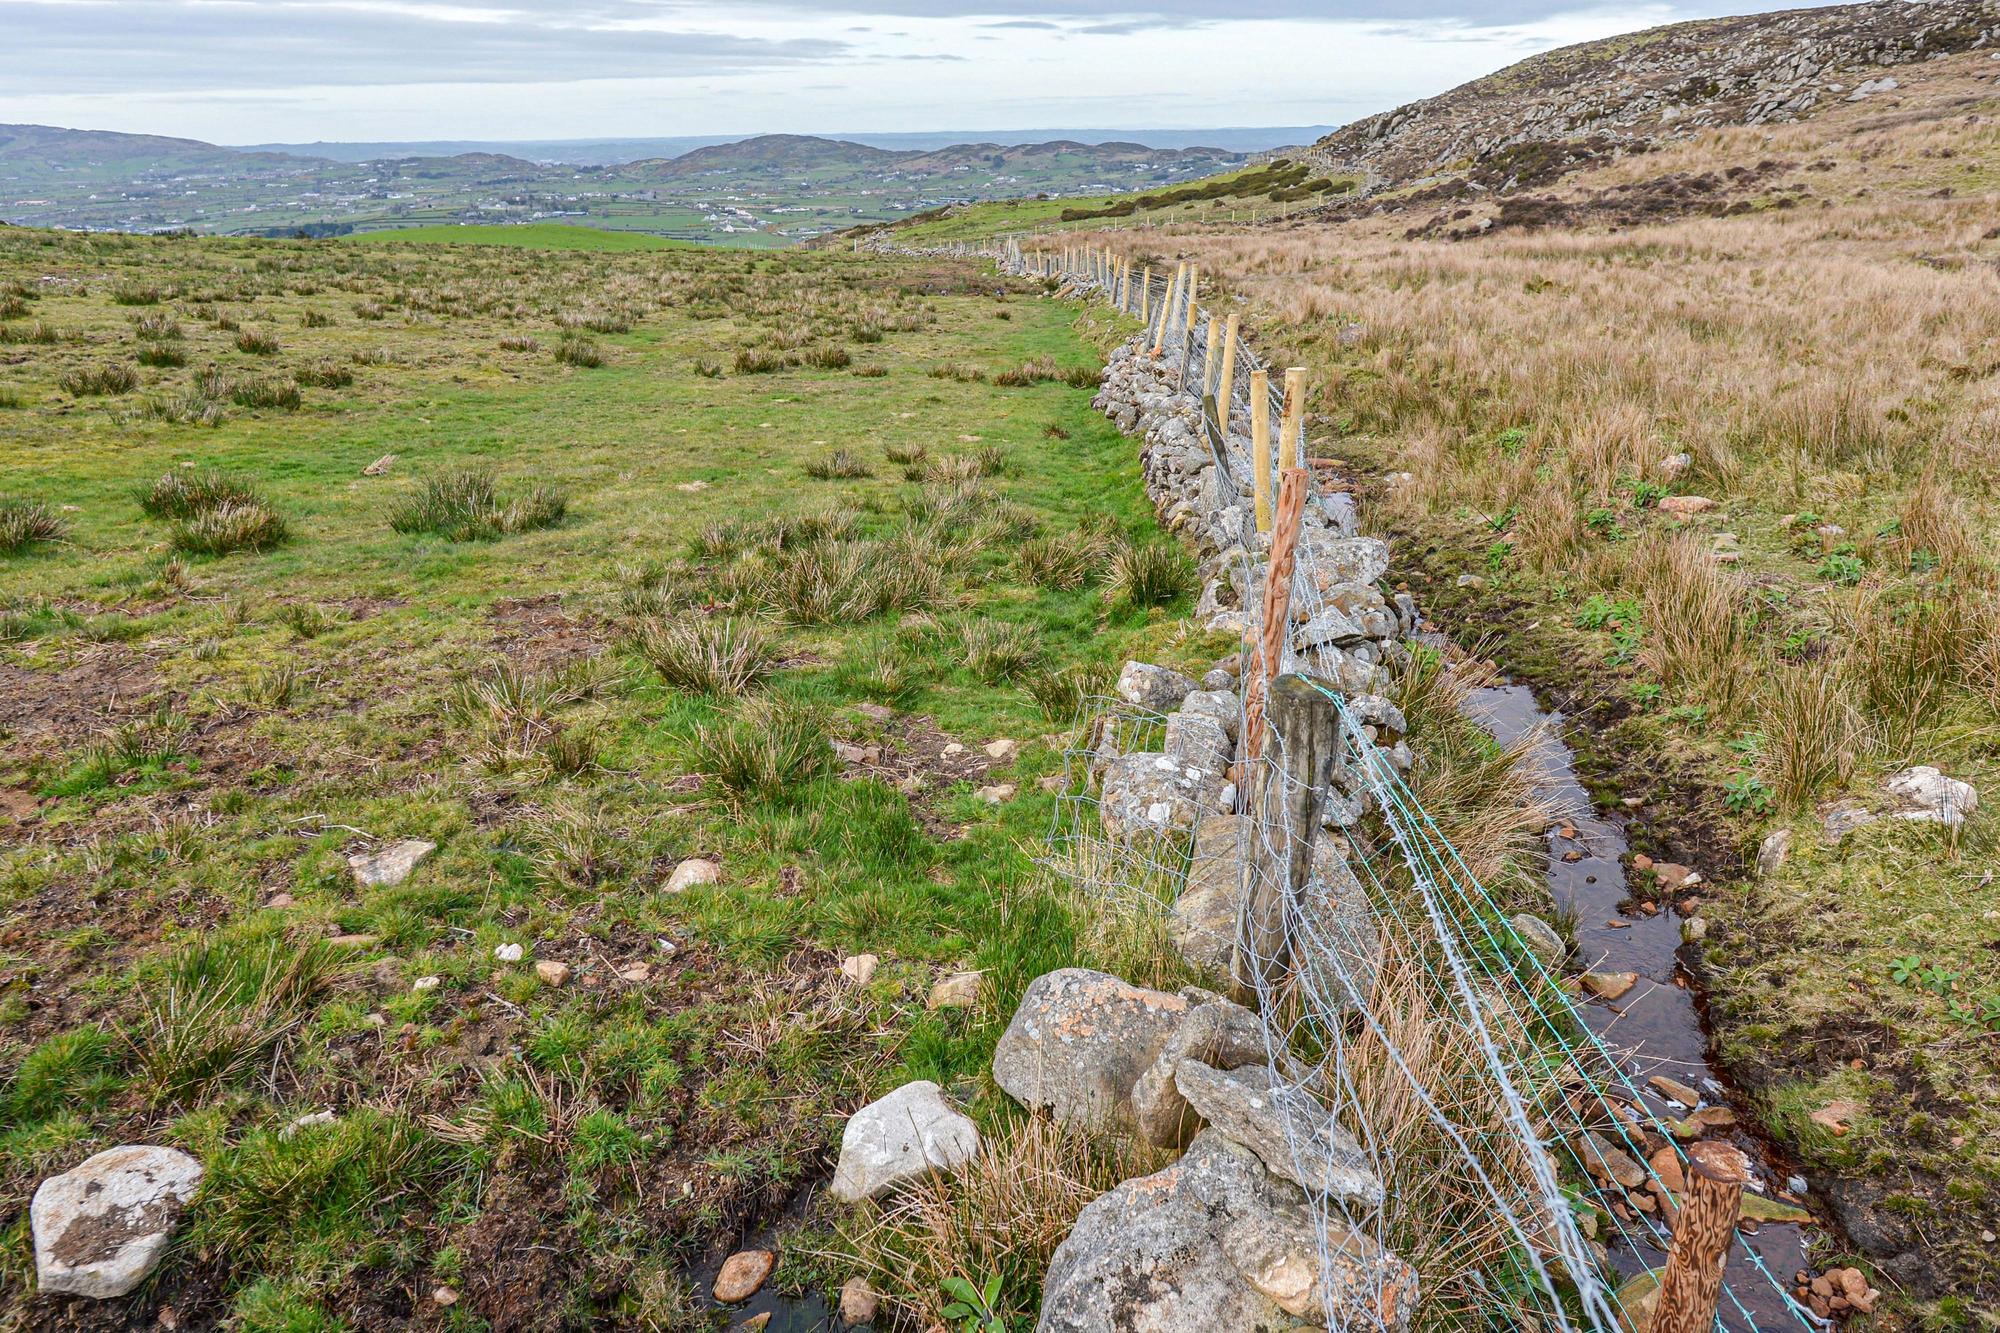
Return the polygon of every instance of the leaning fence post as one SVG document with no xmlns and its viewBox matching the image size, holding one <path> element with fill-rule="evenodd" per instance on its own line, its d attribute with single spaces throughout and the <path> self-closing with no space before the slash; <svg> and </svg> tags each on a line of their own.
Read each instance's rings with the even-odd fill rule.
<svg viewBox="0 0 2000 1333">
<path fill-rule="evenodd" d="M 1281 473 L 1300 464 L 1299 436 L 1302 424 L 1305 377 L 1306 373 L 1303 368 L 1294 367 L 1286 370 L 1284 378 L 1285 389 L 1283 415 L 1278 452 L 1278 465 Z"/>
<path fill-rule="evenodd" d="M 1268 371 L 1261 368 L 1252 371 L 1250 386 L 1253 485 L 1256 531 L 1261 534 L 1269 533 L 1272 527 L 1271 466 L 1271 450 L 1269 424 L 1270 397 Z"/>
<path fill-rule="evenodd" d="M 1714 1325 L 1728 1251 L 1740 1214 L 1742 1192 L 1748 1176 L 1748 1161 L 1742 1152 L 1726 1142 L 1711 1140 L 1690 1147 L 1684 1173 L 1686 1188 L 1674 1225 L 1670 1251 L 1662 1276 L 1651 1333 L 1708 1333 Z"/>
</svg>

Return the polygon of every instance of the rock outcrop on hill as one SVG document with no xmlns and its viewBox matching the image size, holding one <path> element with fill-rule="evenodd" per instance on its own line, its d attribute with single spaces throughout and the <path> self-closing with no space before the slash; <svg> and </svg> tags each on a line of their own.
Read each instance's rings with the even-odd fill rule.
<svg viewBox="0 0 2000 1333">
<path fill-rule="evenodd" d="M 1364 195 L 1456 176 L 1476 188 L 1500 190 L 1545 185 L 1576 168 L 1714 127 L 1792 121 L 1831 99 L 1862 99 L 1895 89 L 1894 67 L 1977 49 L 2000 49 L 2000 0 L 1872 0 L 1868 3 L 1689 22 L 1550 51 L 1440 95 L 1355 122 L 1314 144 L 1305 155 L 1324 171 L 1361 175 Z"/>
</svg>

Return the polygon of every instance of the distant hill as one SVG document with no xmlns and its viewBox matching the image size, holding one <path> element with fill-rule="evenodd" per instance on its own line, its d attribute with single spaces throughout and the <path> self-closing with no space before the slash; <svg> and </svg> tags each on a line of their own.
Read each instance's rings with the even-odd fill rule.
<svg viewBox="0 0 2000 1333">
<path fill-rule="evenodd" d="M 0 163 L 7 168 L 65 170 L 92 164 L 130 164 L 133 170 L 183 169 L 203 165 L 237 169 L 260 166 L 312 165 L 317 159 L 276 152 L 248 152 L 190 139 L 21 124 L 0 124 Z"/>
<path fill-rule="evenodd" d="M 1538 185 L 1616 154 L 1696 135 L 1712 127 L 1792 122 L 1830 99 L 1870 95 L 1862 85 L 1891 75 L 1896 66 L 2000 43 L 2000 0 L 1876 0 L 1867 3 L 1694 21 L 1552 50 L 1434 97 L 1357 121 L 1315 142 L 1307 154 L 1321 169 L 1361 174 L 1367 194 L 1445 178 L 1461 178 L 1482 189 Z"/>
<path fill-rule="evenodd" d="M 810 170 L 831 166 L 866 167 L 890 164 L 906 155 L 853 142 L 790 134 L 770 134 L 694 149 L 670 160 L 670 174 L 685 175 L 704 171 L 755 169 Z"/>
<path fill-rule="evenodd" d="M 483 152 L 516 157 L 536 162 L 602 166 L 674 158 L 698 148 L 736 142 L 747 136 L 729 135 L 611 138 L 574 140 L 330 141 L 237 145 L 242 152 L 261 151 L 355 163 L 416 157 L 444 157 Z M 1155 150 L 1204 146 L 1237 153 L 1251 153 L 1313 142 L 1333 130 L 1331 125 L 1306 126 L 1228 127 L 1193 129 L 1087 128 L 1063 127 L 1020 131 L 836 132 L 823 137 L 891 151 L 930 152 L 965 144 L 1016 147 L 1054 142 L 1133 143 Z"/>
</svg>

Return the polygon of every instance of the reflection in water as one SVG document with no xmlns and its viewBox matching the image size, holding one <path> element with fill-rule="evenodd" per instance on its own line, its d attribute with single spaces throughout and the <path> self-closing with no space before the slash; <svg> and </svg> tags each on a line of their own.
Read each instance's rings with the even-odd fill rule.
<svg viewBox="0 0 2000 1333">
<path fill-rule="evenodd" d="M 1548 833 L 1548 888 L 1559 913 L 1575 918 L 1575 943 L 1584 969 L 1636 973 L 1640 982 L 1614 1003 L 1595 1001 L 1580 1006 L 1581 1017 L 1623 1065 L 1644 1106 L 1656 1120 L 1679 1118 L 1691 1110 L 1659 1095 L 1646 1081 L 1661 1074 L 1702 1093 L 1706 1104 L 1730 1104 L 1731 1094 L 1706 1061 L 1708 1042 L 1694 996 L 1676 959 L 1682 921 L 1669 901 L 1654 915 L 1619 913 L 1618 906 L 1627 896 L 1624 858 L 1628 848 L 1621 821 L 1598 814 L 1576 774 L 1573 753 L 1559 738 L 1560 715 L 1543 712 L 1526 685 L 1505 685 L 1476 690 L 1466 708 L 1472 719 L 1504 746 L 1532 736 L 1530 760 L 1541 788 L 1566 814 Z M 1723 1302 L 1723 1326 L 1731 1331 L 1799 1328 L 1796 1310 L 1756 1269 L 1745 1247 L 1751 1245 L 1778 1282 L 1788 1284 L 1805 1265 L 1805 1239 L 1799 1226 L 1766 1223 L 1751 1237 L 1739 1232 L 1727 1267 L 1730 1294 Z M 1787 1184 L 1765 1145 L 1741 1133 L 1732 1139 L 1751 1161 L 1753 1187 L 1770 1196 Z M 1613 1264 L 1623 1277 L 1665 1264 L 1665 1254 L 1652 1244 L 1636 1243 L 1613 1248 Z"/>
</svg>

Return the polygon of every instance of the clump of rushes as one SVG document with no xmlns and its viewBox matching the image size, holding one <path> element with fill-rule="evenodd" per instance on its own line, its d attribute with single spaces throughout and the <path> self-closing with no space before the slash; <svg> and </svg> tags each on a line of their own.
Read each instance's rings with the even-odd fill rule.
<svg viewBox="0 0 2000 1333">
<path fill-rule="evenodd" d="M 564 335 L 554 354 L 558 361 L 582 368 L 597 368 L 605 365 L 606 359 L 600 344 L 594 339 L 578 333 L 572 332 Z"/>
<path fill-rule="evenodd" d="M 136 358 L 140 364 L 157 368 L 177 368 L 186 365 L 186 354 L 179 346 L 168 343 L 145 345 L 137 351 Z"/>
<path fill-rule="evenodd" d="M 163 475 L 138 495 L 139 503 L 148 515 L 174 521 L 169 538 L 174 549 L 187 554 L 221 555 L 241 550 L 262 551 L 280 544 L 290 536 L 285 521 L 254 491 L 212 470 L 177 470 Z"/>
<path fill-rule="evenodd" d="M 169 536 L 173 548 L 187 554 L 224 555 L 239 551 L 264 551 L 283 543 L 290 535 L 284 519 L 261 500 L 253 500 L 221 505 L 175 523 Z"/>
<path fill-rule="evenodd" d="M 1108 666 L 1096 663 L 1083 663 L 1025 676 L 1022 686 L 1049 719 L 1064 724 L 1079 718 L 1085 705 L 1092 699 L 1109 698 L 1114 682 L 1114 674 Z"/>
<path fill-rule="evenodd" d="M 736 617 L 709 617 L 686 615 L 670 618 L 648 617 L 635 621 L 630 638 L 634 648 L 669 686 L 692 693 L 741 696 L 769 676 L 776 666 L 776 654 L 769 635 L 753 621 Z"/>
<path fill-rule="evenodd" d="M 1027 626 L 1010 621 L 968 618 L 958 625 L 959 659 L 964 666 L 982 680 L 993 683 L 1022 676 L 1040 657 L 1040 646 L 1032 630 Z"/>
<path fill-rule="evenodd" d="M 754 698 L 739 704 L 731 714 L 699 727 L 693 739 L 691 755 L 697 767 L 734 794 L 771 798 L 832 771 L 834 756 L 819 716 L 809 708 L 788 701 Z"/>
<path fill-rule="evenodd" d="M 852 355 L 847 349 L 835 344 L 822 344 L 813 347 L 804 354 L 805 363 L 817 369 L 844 369 L 852 364 Z"/>
<path fill-rule="evenodd" d="M 498 341 L 502 350 L 517 352 L 535 352 L 541 349 L 540 341 L 531 335 L 506 335 Z"/>
<path fill-rule="evenodd" d="M 58 379 L 58 386 L 74 397 L 80 397 L 123 394 L 136 387 L 138 380 L 137 372 L 131 366 L 120 363 L 109 363 L 101 366 L 76 368 L 63 372 Z"/>
<path fill-rule="evenodd" d="M 1035 538 L 1023 543 L 1016 554 L 1016 563 L 1023 578 L 1038 586 L 1066 590 L 1082 589 L 1102 570 L 1113 546 L 1113 530 L 1109 524 L 1087 523 L 1070 532 Z"/>
<path fill-rule="evenodd" d="M 246 329 L 240 331 L 235 340 L 236 347 L 241 351 L 249 354 L 262 356 L 276 354 L 281 348 L 280 342 L 275 335 L 256 330 Z"/>
<path fill-rule="evenodd" d="M 567 514 L 567 496 L 551 486 L 537 486 L 524 497 L 502 504 L 492 472 L 476 469 L 454 469 L 426 478 L 418 493 L 405 499 L 391 514 L 390 526 L 399 533 L 432 533 L 453 541 L 492 540 L 504 535 L 554 526 Z"/>
<path fill-rule="evenodd" d="M 1195 572 L 1184 552 L 1170 543 L 1157 541 L 1126 542 L 1114 552 L 1106 589 L 1112 597 L 1136 607 L 1163 606 L 1190 592 L 1195 582 Z"/>
<path fill-rule="evenodd" d="M 164 474 L 148 487 L 138 493 L 138 501 L 145 513 L 155 518 L 182 519 L 227 504 L 249 502 L 257 499 L 252 491 L 216 470 L 179 469 Z"/>
<path fill-rule="evenodd" d="M 282 376 L 267 376 L 248 379 L 235 383 L 231 388 L 230 397 L 237 405 L 252 409 L 269 408 L 296 410 L 302 405 L 302 395 L 297 380 Z"/>
<path fill-rule="evenodd" d="M 43 502 L 9 498 L 0 500 L 0 554 L 14 555 L 40 543 L 59 541 L 68 530 L 62 519 Z"/>
<path fill-rule="evenodd" d="M 352 369 L 338 361 L 330 359 L 321 359 L 294 371 L 294 378 L 297 384 L 326 388 L 344 387 L 352 384 L 354 377 Z"/>
<path fill-rule="evenodd" d="M 872 476 L 872 470 L 861 457 L 849 450 L 841 448 L 824 457 L 808 461 L 803 467 L 808 476 L 818 479 L 858 479 Z"/>
<path fill-rule="evenodd" d="M 162 298 L 163 292 L 156 286 L 137 284 L 119 284 L 112 289 L 111 299 L 114 304 L 125 306 L 144 306 L 157 304 Z"/>
</svg>

